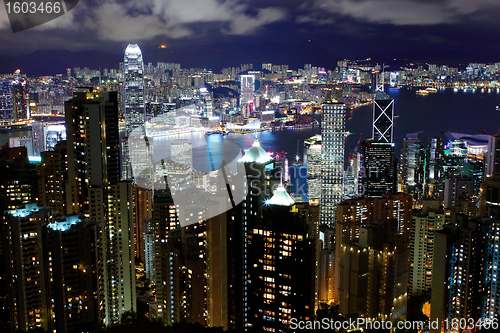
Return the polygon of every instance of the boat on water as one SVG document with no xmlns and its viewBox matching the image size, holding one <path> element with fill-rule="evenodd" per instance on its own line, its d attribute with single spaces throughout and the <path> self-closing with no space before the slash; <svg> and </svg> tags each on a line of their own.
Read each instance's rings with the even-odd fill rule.
<svg viewBox="0 0 500 333">
<path fill-rule="evenodd" d="M 227 131 L 212 130 L 214 131 L 208 131 L 204 134 L 207 136 L 214 134 L 220 134 L 224 136 L 229 134 L 228 133 Z"/>
<path fill-rule="evenodd" d="M 428 91 L 424 89 L 419 89 L 421 90 L 417 90 L 416 93 L 416 94 L 421 95 L 425 95 L 429 94 L 429 91 Z"/>
<path fill-rule="evenodd" d="M 496 106 L 496 111 L 499 112 L 500 110 L 500 106 Z"/>
<path fill-rule="evenodd" d="M 429 87 L 425 89 L 430 93 L 436 93 L 438 91 L 437 88 L 432 87 Z"/>
</svg>

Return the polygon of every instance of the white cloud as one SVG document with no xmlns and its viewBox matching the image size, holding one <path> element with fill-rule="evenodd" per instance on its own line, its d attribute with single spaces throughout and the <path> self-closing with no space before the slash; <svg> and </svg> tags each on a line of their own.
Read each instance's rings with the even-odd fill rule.
<svg viewBox="0 0 500 333">
<path fill-rule="evenodd" d="M 87 3 L 80 1 L 76 7 L 66 14 L 54 20 L 34 28 L 34 31 L 48 31 L 58 29 L 64 29 L 98 35 L 101 40 L 118 41 L 145 40 L 161 36 L 177 39 L 192 36 L 198 33 L 204 33 L 199 24 L 216 23 L 215 28 L 224 34 L 239 35 L 246 35 L 254 33 L 267 24 L 281 20 L 285 17 L 286 13 L 283 9 L 270 7 L 261 9 L 250 8 L 246 1 L 242 0 L 145 0 L 141 1 L 129 0 L 125 2 L 116 0 L 108 0 L 92 7 Z M 0 10 L 0 29 L 8 29 L 9 23 L 5 10 Z"/>
</svg>

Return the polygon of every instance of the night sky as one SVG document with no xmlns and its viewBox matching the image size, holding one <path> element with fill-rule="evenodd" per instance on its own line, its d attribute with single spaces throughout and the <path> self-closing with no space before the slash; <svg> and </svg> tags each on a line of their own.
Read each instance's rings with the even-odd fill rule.
<svg viewBox="0 0 500 333">
<path fill-rule="evenodd" d="M 75 8 L 56 20 L 22 32 L 12 33 L 4 5 L 0 5 L 0 55 L 22 55 L 41 49 L 64 49 L 72 51 L 97 50 L 121 55 L 128 43 L 138 43 L 146 53 L 156 51 L 160 45 L 165 45 L 164 51 L 173 51 L 203 46 L 240 44 L 259 48 L 262 43 L 277 42 L 285 44 L 304 43 L 310 42 L 325 48 L 328 53 L 337 58 L 361 59 L 370 57 L 382 61 L 397 59 L 419 60 L 441 62 L 450 60 L 495 62 L 500 60 L 500 0 L 254 0 L 81 0 Z"/>
</svg>

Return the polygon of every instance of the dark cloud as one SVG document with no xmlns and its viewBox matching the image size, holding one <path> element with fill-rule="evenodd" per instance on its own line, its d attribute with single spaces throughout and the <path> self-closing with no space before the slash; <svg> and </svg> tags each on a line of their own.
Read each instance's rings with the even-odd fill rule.
<svg viewBox="0 0 500 333">
<path fill-rule="evenodd" d="M 161 43 L 173 48 L 216 43 L 251 43 L 279 41 L 289 43 L 306 40 L 312 40 L 323 45 L 334 54 L 349 56 L 368 56 L 379 53 L 394 56 L 410 56 L 419 52 L 459 52 L 463 48 L 470 54 L 472 44 L 478 53 L 496 53 L 498 47 L 494 45 L 500 28 L 500 1 L 496 0 L 175 0 L 103 0 L 83 0 L 70 12 L 55 20 L 35 28 L 15 34 L 11 33 L 4 7 L 0 5 L 0 53 L 6 54 L 31 51 L 40 48 L 64 48 L 72 50 L 95 49 L 106 50 L 121 49 L 129 42 L 140 43 L 146 47 L 156 47 Z"/>
</svg>

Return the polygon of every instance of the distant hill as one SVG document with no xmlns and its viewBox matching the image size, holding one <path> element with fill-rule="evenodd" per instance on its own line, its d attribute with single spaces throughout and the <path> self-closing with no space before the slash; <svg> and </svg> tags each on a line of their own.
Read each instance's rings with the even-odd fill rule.
<svg viewBox="0 0 500 333">
<path fill-rule="evenodd" d="M 117 68 L 120 61 L 123 61 L 123 56 L 100 51 L 86 51 L 74 52 L 66 50 L 37 50 L 29 54 L 14 57 L 6 56 L 0 56 L 0 74 L 12 73 L 19 68 L 22 73 L 35 76 L 61 74 L 65 74 L 67 68 L 81 67 L 79 68 L 88 67 L 94 69 L 109 67 L 110 68 Z"/>
<path fill-rule="evenodd" d="M 305 63 L 327 68 L 334 69 L 338 59 L 330 54 L 327 50 L 317 43 L 303 42 L 288 44 L 267 42 L 254 45 L 237 43 L 219 44 L 179 49 L 150 49 L 146 46 L 142 47 L 145 64 L 152 62 L 155 66 L 157 62 L 171 62 L 180 63 L 183 68 L 206 68 L 219 72 L 221 68 L 239 66 L 246 63 L 254 63 L 254 69 L 260 69 L 263 62 L 269 62 L 280 65 L 288 64 L 290 68 L 302 68 Z M 123 61 L 123 54 L 116 54 L 99 51 L 83 51 L 75 52 L 67 50 L 37 50 L 29 54 L 18 56 L 0 56 L 0 74 L 12 73 L 19 68 L 24 73 L 34 76 L 64 74 L 67 68 L 88 67 L 93 69 L 102 68 L 118 68 L 119 62 Z"/>
</svg>

